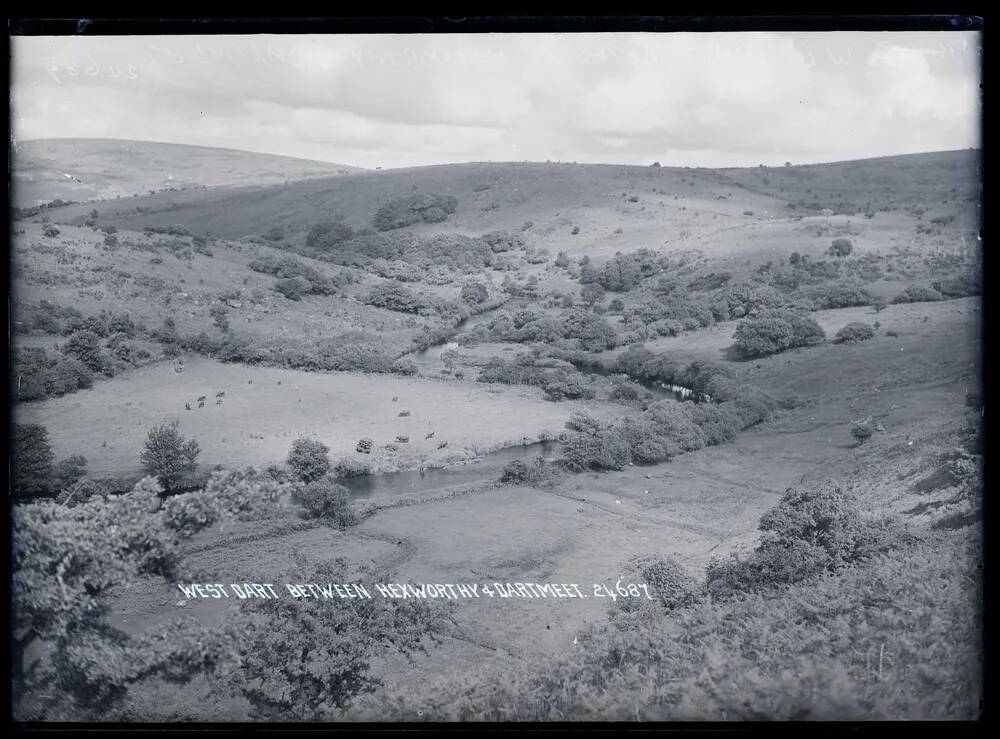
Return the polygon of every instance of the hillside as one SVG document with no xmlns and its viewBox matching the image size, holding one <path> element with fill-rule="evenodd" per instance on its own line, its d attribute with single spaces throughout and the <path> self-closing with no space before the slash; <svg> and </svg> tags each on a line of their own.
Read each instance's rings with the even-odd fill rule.
<svg viewBox="0 0 1000 739">
<path fill-rule="evenodd" d="M 808 250 L 811 232 L 827 244 L 826 231 L 860 226 L 885 245 L 902 234 L 905 245 L 921 219 L 955 216 L 957 228 L 974 234 L 978 229 L 978 151 L 955 151 L 820 165 L 722 170 L 611 165 L 528 163 L 478 163 L 360 172 L 347 179 L 323 177 L 278 184 L 213 189 L 195 192 L 166 192 L 102 204 L 100 221 L 130 230 L 183 224 L 191 233 L 233 239 L 260 236 L 275 228 L 283 230 L 287 244 L 301 244 L 312 224 L 340 219 L 355 229 L 371 226 L 373 212 L 390 200 L 416 194 L 434 193 L 458 198 L 457 212 L 445 222 L 411 227 L 418 234 L 453 232 L 475 235 L 496 229 L 523 230 L 536 247 L 602 259 L 617 252 L 641 248 L 702 249 L 713 258 L 777 248 L 783 256 L 791 249 Z M 88 205 L 53 209 L 48 216 L 55 222 L 82 226 L 91 209 Z"/>
<path fill-rule="evenodd" d="M 177 190 L 250 183 L 272 184 L 312 177 L 341 175 L 360 170 L 346 165 L 228 149 L 141 141 L 94 139 L 40 139 L 14 143 L 12 155 L 13 206 L 25 207 L 58 199 L 77 202 L 125 197 L 173 188 Z"/>
</svg>

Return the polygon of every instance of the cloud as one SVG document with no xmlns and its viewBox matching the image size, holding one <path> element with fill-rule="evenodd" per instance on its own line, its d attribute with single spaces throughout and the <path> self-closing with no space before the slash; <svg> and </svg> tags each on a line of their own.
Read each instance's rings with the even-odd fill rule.
<svg viewBox="0 0 1000 739">
<path fill-rule="evenodd" d="M 178 37 L 18 37 L 13 42 L 12 116 L 16 138 L 101 136 L 236 147 L 370 166 L 400 166 L 474 160 L 549 159 L 718 166 L 842 159 L 977 145 L 979 137 L 978 35 L 965 33 L 905 34 L 664 34 L 495 34 Z"/>
</svg>

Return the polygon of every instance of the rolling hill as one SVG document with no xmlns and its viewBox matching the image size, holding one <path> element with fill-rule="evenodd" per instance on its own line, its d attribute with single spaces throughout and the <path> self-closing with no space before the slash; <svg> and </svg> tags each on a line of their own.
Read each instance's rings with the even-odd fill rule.
<svg viewBox="0 0 1000 739">
<path fill-rule="evenodd" d="M 361 170 L 346 165 L 228 149 L 138 141 L 102 139 L 41 139 L 17 142 L 13 145 L 12 160 L 13 204 L 20 208 L 54 200 L 81 201 L 127 197 L 172 188 L 179 190 L 212 186 L 252 183 L 272 184 L 312 177 L 342 175 Z"/>
</svg>

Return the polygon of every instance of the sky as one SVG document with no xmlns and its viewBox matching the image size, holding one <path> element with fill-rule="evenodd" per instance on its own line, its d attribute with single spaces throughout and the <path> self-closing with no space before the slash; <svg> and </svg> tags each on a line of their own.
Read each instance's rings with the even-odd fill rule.
<svg viewBox="0 0 1000 739">
<path fill-rule="evenodd" d="M 11 46 L 11 112 L 14 141 L 43 138 L 115 138 L 225 147 L 368 167 L 399 167 L 474 161 L 561 161 L 715 167 L 811 163 L 980 146 L 980 34 L 968 32 L 813 32 L 809 33 L 670 33 L 14 37 Z"/>
</svg>

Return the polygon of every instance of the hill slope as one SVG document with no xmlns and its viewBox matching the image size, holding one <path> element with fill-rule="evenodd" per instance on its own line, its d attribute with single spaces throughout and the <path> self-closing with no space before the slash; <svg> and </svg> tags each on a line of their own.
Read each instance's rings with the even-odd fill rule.
<svg viewBox="0 0 1000 739">
<path fill-rule="evenodd" d="M 611 165 L 528 163 L 475 163 L 360 172 L 346 179 L 338 177 L 311 178 L 293 182 L 184 192 L 165 192 L 103 204 L 100 221 L 128 230 L 182 224 L 191 232 L 233 239 L 264 234 L 278 226 L 291 244 L 301 243 L 312 224 L 340 218 L 355 229 L 370 226 L 373 213 L 387 201 L 420 192 L 456 196 L 458 211 L 445 222 L 411 227 L 419 233 L 457 232 L 476 235 L 494 229 L 525 230 L 536 246 L 599 258 L 642 247 L 657 248 L 674 244 L 726 255 L 758 234 L 769 241 L 801 241 L 800 231 L 812 220 L 863 222 L 865 213 L 878 213 L 873 225 L 911 231 L 918 218 L 954 215 L 964 229 L 978 229 L 978 151 L 955 151 L 821 165 L 721 170 Z M 54 222 L 82 225 L 91 207 L 71 206 L 48 212 Z"/>
<path fill-rule="evenodd" d="M 12 153 L 14 206 L 23 207 L 57 199 L 77 201 L 123 197 L 171 188 L 184 189 L 237 184 L 271 184 L 310 177 L 342 175 L 359 170 L 345 165 L 228 149 L 151 142 L 105 139 L 42 139 L 16 142 Z"/>
</svg>

